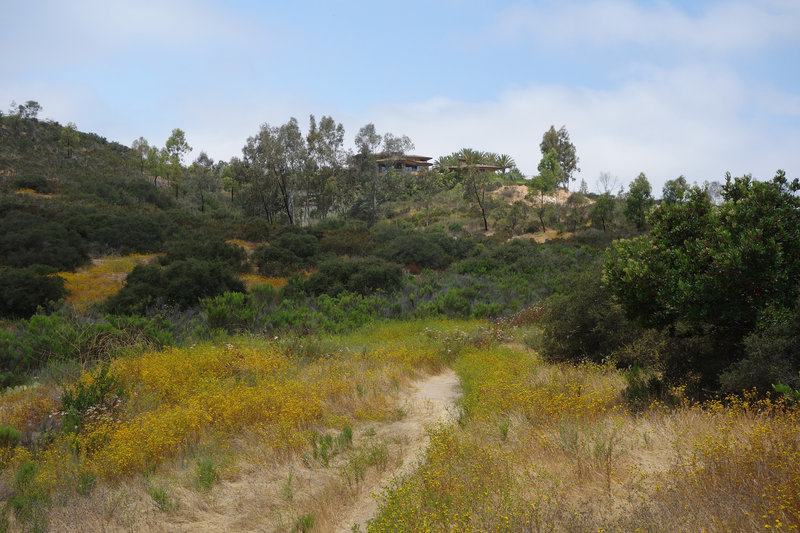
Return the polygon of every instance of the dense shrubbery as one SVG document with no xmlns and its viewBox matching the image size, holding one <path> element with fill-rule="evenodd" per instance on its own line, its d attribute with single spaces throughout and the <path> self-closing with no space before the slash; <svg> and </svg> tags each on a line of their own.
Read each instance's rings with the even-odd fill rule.
<svg viewBox="0 0 800 533">
<path fill-rule="evenodd" d="M 60 270 L 71 270 L 89 260 L 87 243 L 78 232 L 56 221 L 51 221 L 20 209 L 10 212 L 0 220 L 0 260 L 5 266 L 24 267 L 38 264 L 50 266 Z"/>
<path fill-rule="evenodd" d="M 77 360 L 85 363 L 102 359 L 114 348 L 144 343 L 153 346 L 163 346 L 173 341 L 172 325 L 164 319 L 148 319 L 137 317 L 107 316 L 100 320 L 79 318 L 66 313 L 58 313 L 50 315 L 33 315 L 29 320 L 21 320 L 10 330 L 0 329 L 0 387 L 25 382 L 26 373 L 39 369 L 52 360 L 63 361 Z"/>
<path fill-rule="evenodd" d="M 65 296 L 64 280 L 60 277 L 51 275 L 47 276 L 38 274 L 32 269 L 0 268 L 0 317 L 28 317 L 35 313 L 38 307 L 47 307 L 50 302 L 56 302 Z"/>
<path fill-rule="evenodd" d="M 161 305 L 174 306 L 180 308 L 189 308 L 197 305 L 200 298 L 212 296 L 228 291 L 237 292 L 246 292 L 243 283 L 232 276 L 229 270 L 222 263 L 205 261 L 191 258 L 183 261 L 175 261 L 164 267 L 148 265 L 139 265 L 128 275 L 125 285 L 120 292 L 108 300 L 106 307 L 109 312 L 127 314 L 144 314 L 150 309 Z"/>
<path fill-rule="evenodd" d="M 168 265 L 177 261 L 184 261 L 191 258 L 205 261 L 222 263 L 234 271 L 241 272 L 247 270 L 247 253 L 243 248 L 235 244 L 226 242 L 220 238 L 214 239 L 202 238 L 199 234 L 187 238 L 167 243 L 165 255 L 158 261 L 163 265 Z"/>
<path fill-rule="evenodd" d="M 28 189 L 36 191 L 37 193 L 44 194 L 52 193 L 54 189 L 52 183 L 43 175 L 34 174 L 32 175 L 23 175 L 16 177 L 13 181 L 14 186 L 19 189 Z"/>
<path fill-rule="evenodd" d="M 559 291 L 547 300 L 546 310 L 541 319 L 540 324 L 542 331 L 542 351 L 548 358 L 559 361 L 571 360 L 576 361 L 587 360 L 599 363 L 622 347 L 634 341 L 640 333 L 639 329 L 626 318 L 623 311 L 612 299 L 611 292 L 601 286 L 602 267 L 598 262 L 585 270 L 574 272 L 564 277 L 560 284 Z"/>
<path fill-rule="evenodd" d="M 347 291 L 366 295 L 378 291 L 390 293 L 399 289 L 403 281 L 403 273 L 401 268 L 397 265 L 378 258 L 366 258 L 347 261 L 333 260 L 326 261 L 319 266 L 318 272 L 311 275 L 305 283 L 305 287 L 308 292 L 315 295 L 324 294 L 335 296 L 342 292 Z"/>
</svg>

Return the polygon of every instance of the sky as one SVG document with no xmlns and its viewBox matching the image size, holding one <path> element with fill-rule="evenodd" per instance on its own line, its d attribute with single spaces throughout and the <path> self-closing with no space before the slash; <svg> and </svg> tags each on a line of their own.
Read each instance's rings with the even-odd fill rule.
<svg viewBox="0 0 800 533">
<path fill-rule="evenodd" d="M 346 128 L 346 147 L 352 147 L 358 128 L 373 122 L 378 132 L 410 136 L 417 154 L 436 158 L 466 147 L 511 155 L 524 175 L 537 174 L 542 136 L 550 126 L 565 126 L 580 158 L 575 190 L 582 179 L 596 192 L 599 173 L 607 172 L 623 187 L 644 171 L 658 197 L 665 181 L 683 175 L 691 182 L 724 181 L 726 172 L 768 180 L 781 168 L 793 179 L 800 174 L 800 0 L 558 0 L 516 1 L 440 0 L 389 2 L 333 0 L 305 1 L 71 0 L 0 0 L 0 110 L 13 102 L 39 101 L 41 116 L 128 145 L 141 136 L 162 147 L 174 128 L 182 128 L 193 150 L 188 163 L 203 150 L 217 161 L 239 156 L 247 138 L 257 133 L 261 124 L 280 125 L 295 116 L 306 131 L 309 115 L 332 117 Z"/>
</svg>

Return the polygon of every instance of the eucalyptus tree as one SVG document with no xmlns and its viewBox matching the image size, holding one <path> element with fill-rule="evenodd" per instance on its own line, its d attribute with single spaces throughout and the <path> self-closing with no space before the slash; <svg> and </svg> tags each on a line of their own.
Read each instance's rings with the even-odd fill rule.
<svg viewBox="0 0 800 533">
<path fill-rule="evenodd" d="M 140 173 L 144 174 L 145 166 L 145 162 L 151 147 L 148 142 L 145 138 L 140 136 L 140 137 L 132 142 L 131 146 L 131 150 L 138 156 L 140 164 Z"/>
<path fill-rule="evenodd" d="M 557 131 L 552 124 L 550 129 L 546 131 L 540 144 L 540 148 L 543 155 L 548 154 L 551 150 L 555 150 L 557 154 L 557 160 L 562 171 L 562 175 L 557 185 L 568 189 L 569 182 L 575 179 L 574 172 L 581 172 L 578 167 L 579 159 L 576 154 L 576 150 L 574 145 L 570 140 L 569 134 L 564 125 Z"/>
<path fill-rule="evenodd" d="M 207 196 L 213 193 L 216 189 L 215 165 L 213 159 L 208 156 L 203 150 L 188 169 L 188 180 L 190 189 L 200 202 L 200 211 L 204 213 L 207 200 Z"/>
<path fill-rule="evenodd" d="M 324 220 L 338 199 L 340 190 L 337 182 L 341 177 L 345 162 L 346 153 L 343 149 L 344 137 L 344 129 L 341 123 L 337 123 L 330 116 L 323 116 L 317 126 L 314 115 L 310 115 L 309 132 L 306 137 L 309 160 L 308 170 L 305 174 L 306 180 L 305 193 L 305 212 L 306 220 L 310 219 L 310 205 L 312 197 L 314 202 L 318 216 Z"/>
<path fill-rule="evenodd" d="M 531 179 L 529 186 L 532 193 L 539 195 L 539 204 L 537 208 L 537 213 L 542 227 L 542 231 L 547 231 L 544 220 L 545 202 L 545 195 L 553 194 L 557 184 L 563 180 L 563 170 L 560 165 L 558 159 L 558 155 L 555 149 L 552 149 L 544 155 L 538 166 L 539 174 Z"/>
<path fill-rule="evenodd" d="M 192 150 L 185 138 L 185 133 L 179 128 L 175 128 L 166 142 L 165 147 L 165 152 L 167 156 L 168 172 L 168 179 L 174 183 L 176 199 L 178 198 L 180 188 L 183 183 L 184 174 L 183 169 L 183 156 Z"/>
<path fill-rule="evenodd" d="M 72 157 L 74 148 L 77 144 L 80 138 L 76 125 L 72 122 L 69 122 L 66 126 L 62 127 L 59 133 L 59 143 L 66 149 L 66 158 L 69 159 Z"/>
</svg>

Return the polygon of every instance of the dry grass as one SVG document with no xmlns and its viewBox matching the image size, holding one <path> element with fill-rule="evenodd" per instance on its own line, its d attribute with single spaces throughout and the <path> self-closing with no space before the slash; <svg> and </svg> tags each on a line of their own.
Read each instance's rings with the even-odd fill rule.
<svg viewBox="0 0 800 533">
<path fill-rule="evenodd" d="M 629 412 L 622 398 L 625 380 L 607 365 L 548 365 L 519 344 L 501 345 L 491 342 L 509 336 L 479 323 L 427 322 L 383 324 L 338 338 L 261 341 L 237 338 L 226 345 L 201 345 L 116 358 L 109 368 L 124 381 L 128 393 L 119 407 L 92 417 L 78 435 L 61 434 L 37 450 L 19 447 L 3 451 L 0 494 L 10 495 L 15 473 L 24 461 L 34 461 L 40 469 L 35 482 L 50 493 L 50 529 L 61 531 L 299 531 L 313 518 L 313 531 L 332 531 L 359 498 L 359 491 L 399 465 L 399 458 L 421 438 L 402 426 L 410 412 L 398 403 L 409 380 L 454 361 L 465 393 L 458 425 L 435 429 L 421 465 L 382 494 L 380 513 L 368 531 L 747 531 L 760 530 L 795 531 L 800 527 L 800 409 L 750 395 L 696 405 L 684 402 L 675 408 L 655 403 L 643 412 Z M 0 397 L 0 416 L 15 423 L 43 417 L 56 407 L 53 390 L 43 387 Z M 199 462 L 212 465 L 217 476 L 208 490 L 198 488 Z M 95 479 L 92 490 L 80 490 L 85 479 Z M 330 435 L 331 446 L 322 453 L 323 436 Z M 352 428 L 352 442 L 342 438 L 346 428 Z M 82 378 L 87 384 L 97 377 L 89 373 Z M 20 529 L 11 516 L 11 530 Z"/>
<path fill-rule="evenodd" d="M 407 382 L 422 372 L 439 370 L 447 359 L 441 342 L 431 342 L 429 331 L 448 326 L 429 322 L 374 328 L 341 338 L 262 341 L 241 338 L 219 345 L 206 344 L 117 357 L 110 362 L 109 371 L 122 384 L 123 396 L 86 415 L 83 428 L 76 434 L 62 432 L 32 448 L 19 446 L 3 453 L 0 471 L 0 494 L 8 495 L 14 487 L 14 475 L 25 462 L 38 465 L 34 488 L 50 495 L 49 527 L 61 531 L 197 531 L 290 531 L 310 514 L 321 531 L 341 517 L 342 510 L 359 495 L 354 484 L 367 482 L 379 469 L 390 468 L 408 442 L 381 432 L 405 415 L 396 400 Z M 37 393 L 23 392 L 0 399 L 0 412 L 11 412 L 16 421 L 29 411 L 39 411 Z M 312 434 L 339 436 L 347 426 L 354 428 L 354 440 L 326 451 L 326 460 L 314 455 Z M 353 457 L 366 456 L 378 438 L 386 442 L 384 465 L 366 464 L 355 478 L 347 466 Z M 209 459 L 220 476 L 208 492 L 196 487 L 198 461 Z M 80 378 L 87 387 L 101 378 L 95 371 Z M 291 472 L 291 499 L 279 488 L 287 483 Z M 11 517 L 12 531 L 20 526 Z M 41 415 L 54 407 L 50 402 Z"/>
<path fill-rule="evenodd" d="M 746 397 L 669 409 L 658 403 L 639 416 L 627 411 L 620 396 L 624 382 L 614 369 L 594 366 L 547 366 L 529 351 L 492 348 L 464 354 L 456 364 L 466 392 L 464 424 L 438 433 L 419 472 L 383 495 L 381 513 L 368 531 L 424 530 L 454 523 L 459 531 L 749 531 L 760 529 L 795 531 L 800 524 L 800 410 L 767 400 Z"/>
</svg>

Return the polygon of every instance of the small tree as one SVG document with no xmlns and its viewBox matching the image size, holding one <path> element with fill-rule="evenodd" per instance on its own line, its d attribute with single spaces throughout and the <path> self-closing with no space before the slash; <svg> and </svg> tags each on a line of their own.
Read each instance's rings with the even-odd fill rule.
<svg viewBox="0 0 800 533">
<path fill-rule="evenodd" d="M 636 225 L 637 229 L 642 229 L 646 221 L 646 216 L 649 210 L 654 205 L 654 200 L 651 194 L 651 185 L 642 171 L 638 176 L 630 185 L 629 191 L 625 201 L 625 215 L 629 222 Z"/>
<path fill-rule="evenodd" d="M 540 162 L 538 168 L 540 173 L 532 178 L 529 187 L 531 191 L 539 196 L 539 204 L 537 210 L 537 214 L 541 223 L 543 232 L 546 231 L 544 219 L 545 203 L 545 195 L 553 194 L 555 190 L 556 185 L 563 180 L 563 171 L 558 160 L 558 155 L 555 149 L 552 149 L 546 153 Z"/>
<path fill-rule="evenodd" d="M 570 181 L 575 179 L 574 174 L 581 171 L 578 167 L 579 159 L 576 154 L 576 150 L 574 145 L 570 140 L 569 134 L 563 125 L 558 131 L 551 125 L 550 129 L 546 131 L 540 144 L 540 148 L 543 155 L 548 154 L 551 150 L 555 150 L 557 155 L 557 160 L 562 172 L 556 185 L 560 185 L 567 189 Z"/>
<path fill-rule="evenodd" d="M 73 122 L 69 122 L 66 126 L 62 127 L 59 136 L 59 143 L 66 149 L 66 158 L 68 159 L 72 157 L 73 149 L 77 144 L 80 138 L 76 126 Z"/>
</svg>

